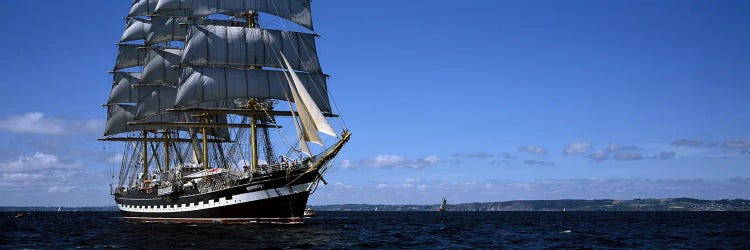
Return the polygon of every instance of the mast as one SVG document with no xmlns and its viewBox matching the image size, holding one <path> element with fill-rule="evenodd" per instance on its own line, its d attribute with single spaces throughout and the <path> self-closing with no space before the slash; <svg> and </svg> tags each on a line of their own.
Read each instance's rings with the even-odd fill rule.
<svg viewBox="0 0 750 250">
<path fill-rule="evenodd" d="M 251 115 L 251 142 L 252 158 L 251 169 L 251 173 L 255 172 L 258 165 L 258 157 L 257 136 L 257 128 L 256 124 L 258 119 L 255 115 Z"/>
<path fill-rule="evenodd" d="M 203 165 L 204 169 L 209 169 L 209 163 L 208 165 L 209 160 L 208 155 L 208 145 L 207 130 L 207 126 L 201 127 L 202 131 L 202 144 Z M 201 121 L 206 123 L 207 124 L 208 123 L 208 119 L 204 113 L 201 118 Z"/>
<path fill-rule="evenodd" d="M 170 134 L 169 136 L 169 131 L 166 131 L 163 136 L 164 140 L 164 169 L 165 171 L 169 171 L 170 169 L 170 156 L 169 149 L 170 145 L 169 140 Z"/>
<path fill-rule="evenodd" d="M 143 179 L 144 181 L 148 179 L 148 171 L 149 173 L 148 164 L 148 153 L 147 155 L 148 148 L 148 144 L 147 140 L 145 140 L 147 137 L 147 131 L 143 129 L 142 134 L 143 139 L 142 148 L 142 169 Z"/>
</svg>

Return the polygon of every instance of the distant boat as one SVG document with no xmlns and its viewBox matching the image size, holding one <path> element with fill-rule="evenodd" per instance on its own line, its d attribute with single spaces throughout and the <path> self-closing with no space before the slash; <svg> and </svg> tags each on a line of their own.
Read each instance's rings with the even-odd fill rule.
<svg viewBox="0 0 750 250">
<path fill-rule="evenodd" d="M 16 218 L 22 218 L 26 216 L 27 214 L 24 212 L 22 212 L 18 214 L 17 213 Z"/>
<path fill-rule="evenodd" d="M 57 212 L 61 212 L 61 207 L 58 207 Z"/>
<path fill-rule="evenodd" d="M 304 217 L 315 217 L 315 212 L 311 209 L 313 208 L 307 207 L 304 211 L 303 213 Z"/>
<path fill-rule="evenodd" d="M 446 207 L 447 203 L 445 198 L 443 196 L 439 209 L 440 212 L 444 212 L 446 209 Z"/>
<path fill-rule="evenodd" d="M 378 207 L 376 206 L 374 210 L 374 211 L 378 211 Z"/>
</svg>

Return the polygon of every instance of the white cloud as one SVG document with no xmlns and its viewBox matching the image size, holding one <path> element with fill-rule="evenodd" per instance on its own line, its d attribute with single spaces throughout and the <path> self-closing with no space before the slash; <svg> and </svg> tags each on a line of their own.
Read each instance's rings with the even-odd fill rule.
<svg viewBox="0 0 750 250">
<path fill-rule="evenodd" d="M 353 163 L 349 160 L 343 160 L 340 165 L 340 167 L 344 168 L 345 169 L 351 169 L 355 167 Z"/>
<path fill-rule="evenodd" d="M 591 145 L 591 142 L 585 141 L 580 141 L 576 142 L 573 142 L 568 144 L 564 152 L 567 155 L 573 155 L 582 154 L 586 152 L 590 149 Z"/>
<path fill-rule="evenodd" d="M 672 145 L 677 146 L 684 146 L 697 147 L 705 145 L 703 144 L 705 143 L 701 140 L 685 139 L 680 139 L 672 142 Z"/>
<path fill-rule="evenodd" d="M 527 165 L 534 166 L 554 166 L 556 165 L 552 162 L 543 161 L 531 160 L 524 160 L 523 163 Z"/>
<path fill-rule="evenodd" d="M 33 112 L 18 116 L 11 116 L 4 119 L 0 120 L 0 129 L 1 129 L 16 133 L 44 134 L 47 135 L 59 135 L 64 134 L 63 122 L 61 119 L 45 118 L 45 114 L 38 112 Z"/>
<path fill-rule="evenodd" d="M 71 190 L 75 188 L 72 186 L 52 186 L 47 189 L 48 192 L 53 193 L 67 193 L 71 191 Z"/>
<path fill-rule="evenodd" d="M 518 159 L 518 156 L 510 154 L 511 153 L 501 153 L 502 157 L 506 160 L 514 160 Z"/>
<path fill-rule="evenodd" d="M 631 146 L 615 144 L 610 144 L 607 148 L 608 151 L 611 152 L 615 152 L 629 150 L 639 150 L 639 148 L 638 146 L 630 145 Z"/>
<path fill-rule="evenodd" d="M 4 162 L 0 162 L 0 169 L 1 173 L 33 173 L 39 171 L 61 170 L 72 169 L 76 169 L 81 167 L 81 164 L 73 161 L 61 161 L 57 156 L 40 152 L 36 152 L 31 156 L 20 156 L 15 160 Z"/>
<path fill-rule="evenodd" d="M 454 152 L 453 157 L 464 158 L 489 158 L 493 157 L 493 155 L 489 153 L 485 152 L 463 152 L 459 153 L 455 153 Z"/>
<path fill-rule="evenodd" d="M 83 134 L 88 135 L 101 135 L 104 129 L 104 120 L 98 119 L 81 120 L 75 119 L 65 119 L 57 117 L 49 117 L 40 112 L 32 112 L 21 115 L 9 116 L 0 120 L 0 129 L 14 133 L 27 134 L 53 135 L 57 136 L 64 135 L 79 135 Z"/>
<path fill-rule="evenodd" d="M 0 196 L 4 197 L 0 205 L 39 205 L 56 199 L 64 202 L 85 201 L 85 197 L 71 198 L 66 201 L 55 195 L 61 193 L 75 193 L 75 195 L 82 195 L 92 190 L 98 190 L 103 195 L 107 194 L 106 189 L 108 180 L 106 174 L 86 170 L 83 164 L 77 161 L 62 159 L 55 155 L 39 152 L 29 155 L 24 155 L 0 162 Z"/>
<path fill-rule="evenodd" d="M 343 160 L 339 167 L 346 169 L 353 169 L 361 167 L 388 168 L 405 168 L 422 169 L 422 168 L 439 164 L 441 160 L 436 156 L 430 156 L 422 158 L 410 159 L 403 156 L 386 154 L 374 156 L 376 157 L 362 159 L 357 161 Z"/>
<path fill-rule="evenodd" d="M 676 156 L 676 152 L 671 150 L 669 151 L 662 151 L 652 156 L 652 159 L 668 159 L 673 158 Z"/>
<path fill-rule="evenodd" d="M 609 151 L 607 150 L 597 150 L 587 155 L 587 159 L 588 158 L 594 161 L 598 162 L 606 160 L 609 156 Z"/>
<path fill-rule="evenodd" d="M 105 159 L 105 162 L 111 164 L 118 164 L 122 163 L 124 156 L 122 153 L 117 153 Z M 240 160 L 242 161 L 238 164 L 241 166 L 247 165 L 248 164 L 241 162 L 245 160 Z"/>
<path fill-rule="evenodd" d="M 547 154 L 547 150 L 539 146 L 529 145 L 525 145 L 527 146 L 520 146 L 518 149 L 519 152 L 524 152 L 532 154 L 544 155 Z"/>
<path fill-rule="evenodd" d="M 728 148 L 750 148 L 750 139 L 746 138 L 741 138 L 737 139 L 732 139 L 725 141 L 724 146 Z"/>
<path fill-rule="evenodd" d="M 643 158 L 643 156 L 641 154 L 637 153 L 615 153 L 613 156 L 614 159 L 619 160 L 642 160 Z"/>
</svg>

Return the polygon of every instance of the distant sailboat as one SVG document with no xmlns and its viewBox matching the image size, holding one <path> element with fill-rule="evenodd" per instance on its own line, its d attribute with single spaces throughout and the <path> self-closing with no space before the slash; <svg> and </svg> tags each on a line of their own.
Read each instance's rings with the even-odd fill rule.
<svg viewBox="0 0 750 250">
<path fill-rule="evenodd" d="M 303 213 L 304 217 L 315 217 L 315 213 L 313 209 L 311 207 L 307 207 L 304 211 Z"/>
<path fill-rule="evenodd" d="M 445 198 L 443 196 L 439 209 L 440 212 L 444 212 L 446 209 L 446 205 L 447 203 Z"/>
<path fill-rule="evenodd" d="M 57 212 L 61 212 L 61 207 L 58 207 Z"/>
</svg>

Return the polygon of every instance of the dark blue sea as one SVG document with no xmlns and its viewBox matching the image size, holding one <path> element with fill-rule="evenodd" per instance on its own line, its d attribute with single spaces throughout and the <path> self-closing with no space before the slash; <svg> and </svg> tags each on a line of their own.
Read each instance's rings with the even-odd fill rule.
<svg viewBox="0 0 750 250">
<path fill-rule="evenodd" d="M 398 248 L 421 249 L 446 249 L 549 248 L 750 248 L 750 212 L 443 212 L 332 212 L 318 211 L 318 216 L 307 220 L 304 225 L 208 224 L 170 224 L 133 222 L 120 219 L 117 212 L 32 212 L 23 218 L 15 218 L 16 212 L 0 212 L 0 249 L 32 248 L 85 249 L 125 248 L 171 249 L 175 248 L 226 249 L 246 248 L 317 249 L 391 249 Z"/>
</svg>

